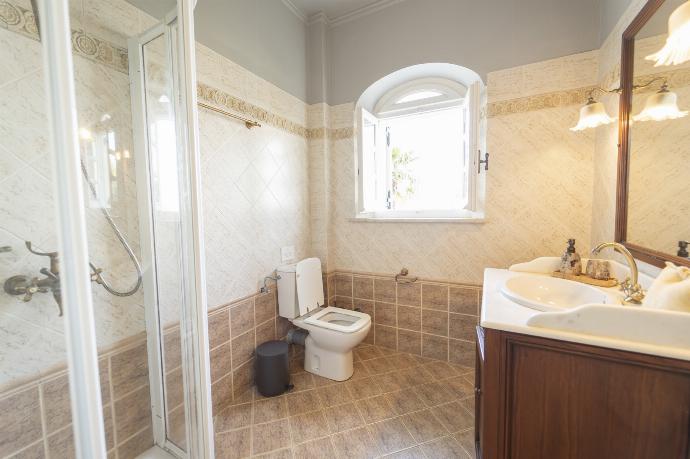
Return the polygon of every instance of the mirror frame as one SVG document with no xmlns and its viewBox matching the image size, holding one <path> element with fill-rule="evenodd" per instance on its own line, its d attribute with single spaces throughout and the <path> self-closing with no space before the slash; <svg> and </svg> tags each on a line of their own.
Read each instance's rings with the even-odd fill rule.
<svg viewBox="0 0 690 459">
<path fill-rule="evenodd" d="M 635 36 L 663 4 L 665 0 L 648 0 L 644 6 L 623 33 L 621 54 L 619 118 L 618 155 L 615 232 L 615 241 L 624 245 L 632 254 L 635 258 L 658 267 L 663 267 L 667 261 L 672 262 L 677 265 L 690 267 L 690 260 L 638 245 L 627 241 L 628 203 L 630 164 L 630 135 L 629 122 L 632 106 L 634 67 L 634 58 Z"/>
</svg>

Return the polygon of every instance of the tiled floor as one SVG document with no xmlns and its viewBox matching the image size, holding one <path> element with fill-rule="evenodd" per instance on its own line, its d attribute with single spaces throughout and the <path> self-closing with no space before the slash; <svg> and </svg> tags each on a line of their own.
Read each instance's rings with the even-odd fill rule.
<svg viewBox="0 0 690 459">
<path fill-rule="evenodd" d="M 214 418 L 216 433 L 216 458 L 260 457 L 281 458 L 370 458 L 379 457 L 402 458 L 473 458 L 474 392 L 473 387 L 474 369 L 395 352 L 374 346 L 364 345 L 355 349 L 355 373 L 349 381 L 338 383 L 304 372 L 300 362 L 292 362 L 292 382 L 296 387 L 288 394 L 272 398 L 264 398 L 258 394 L 248 394 L 244 403 L 238 403 L 223 410 Z"/>
</svg>

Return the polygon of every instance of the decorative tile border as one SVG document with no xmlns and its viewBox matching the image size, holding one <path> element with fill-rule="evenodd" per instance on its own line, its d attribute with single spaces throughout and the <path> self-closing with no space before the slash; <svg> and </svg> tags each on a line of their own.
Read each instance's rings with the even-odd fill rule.
<svg viewBox="0 0 690 459">
<path fill-rule="evenodd" d="M 488 118 L 540 110 L 544 109 L 584 104 L 587 100 L 587 94 L 596 86 L 588 86 L 579 88 L 542 94 L 526 97 L 503 101 L 490 103 L 488 105 Z"/>
<path fill-rule="evenodd" d="M 79 29 L 72 29 L 72 47 L 75 54 L 98 63 L 105 65 L 123 73 L 128 73 L 128 63 L 127 50 L 89 34 Z M 0 25 L 4 25 L 8 30 L 18 33 L 36 41 L 40 41 L 39 33 L 36 23 L 36 19 L 32 11 L 6 1 L 0 1 Z"/>
</svg>

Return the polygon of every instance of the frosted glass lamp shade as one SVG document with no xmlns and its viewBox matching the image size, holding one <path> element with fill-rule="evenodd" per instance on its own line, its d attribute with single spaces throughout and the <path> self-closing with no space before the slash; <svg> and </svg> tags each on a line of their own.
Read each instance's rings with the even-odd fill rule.
<svg viewBox="0 0 690 459">
<path fill-rule="evenodd" d="M 655 61 L 654 67 L 673 65 L 678 65 L 690 60 L 690 1 L 687 1 L 676 9 L 669 17 L 668 24 L 669 35 L 663 48 L 657 52 L 646 57 L 647 60 Z"/>
<path fill-rule="evenodd" d="M 681 118 L 687 116 L 688 111 L 680 111 L 677 105 L 677 95 L 663 88 L 662 90 L 652 95 L 648 98 L 642 111 L 637 115 L 632 117 L 634 121 L 660 121 Z"/>
<path fill-rule="evenodd" d="M 602 102 L 595 102 L 591 97 L 585 106 L 580 109 L 580 115 L 579 120 L 576 126 L 569 129 L 572 131 L 581 131 L 590 128 L 594 128 L 599 126 L 608 124 L 616 120 L 615 118 L 611 118 L 606 111 L 606 110 Z"/>
</svg>

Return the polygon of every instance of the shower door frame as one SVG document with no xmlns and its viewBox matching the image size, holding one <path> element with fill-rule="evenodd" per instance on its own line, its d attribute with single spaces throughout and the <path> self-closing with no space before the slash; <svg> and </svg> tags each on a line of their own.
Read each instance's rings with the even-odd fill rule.
<svg viewBox="0 0 690 459">
<path fill-rule="evenodd" d="M 203 234 L 201 223 L 200 176 L 200 161 L 196 109 L 196 79 L 194 56 L 193 23 L 193 5 L 191 0 L 178 0 L 178 12 L 169 15 L 159 24 L 129 40 L 129 67 L 130 71 L 137 189 L 139 207 L 140 243 L 144 271 L 143 280 L 154 439 L 154 443 L 179 457 L 214 458 L 210 373 Z M 187 175 L 180 185 L 180 212 L 187 216 L 181 222 L 184 297 L 180 320 L 182 367 L 187 452 L 168 439 L 165 390 L 163 331 L 161 326 L 158 300 L 150 161 L 146 103 L 143 47 L 151 41 L 163 35 L 169 54 L 173 80 L 173 107 L 178 150 L 183 154 Z M 177 29 L 173 32 L 173 24 L 177 19 Z"/>
<path fill-rule="evenodd" d="M 105 429 L 103 416 L 95 325 L 87 242 L 88 238 L 84 205 L 84 194 L 79 161 L 80 156 L 69 0 L 37 0 L 41 26 L 42 50 L 50 136 L 49 147 L 54 174 L 53 187 L 55 199 L 58 247 L 60 253 L 61 293 L 65 305 L 64 316 L 72 425 L 76 458 L 106 457 Z M 194 283 L 193 300 L 183 315 L 183 322 L 191 338 L 183 341 L 183 356 L 193 358 L 186 369 L 189 384 L 185 399 L 190 401 L 187 427 L 188 449 L 192 458 L 213 459 L 213 446 L 204 263 L 199 184 L 200 163 L 196 108 L 195 49 L 193 15 L 195 0 L 177 0 L 179 50 L 182 54 L 178 67 L 181 112 L 184 152 L 188 161 L 188 210 L 191 218 L 183 230 L 190 237 L 184 250 L 189 274 L 188 283 Z"/>
</svg>

